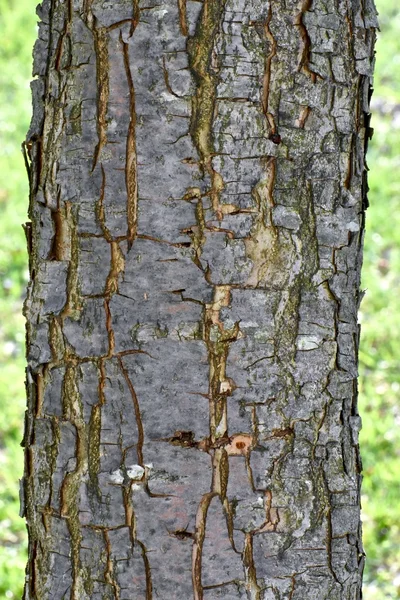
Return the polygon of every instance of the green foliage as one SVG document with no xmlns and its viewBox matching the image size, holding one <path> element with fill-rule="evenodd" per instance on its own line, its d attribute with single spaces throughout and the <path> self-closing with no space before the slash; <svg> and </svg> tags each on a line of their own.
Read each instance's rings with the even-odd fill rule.
<svg viewBox="0 0 400 600">
<path fill-rule="evenodd" d="M 378 36 L 372 118 L 372 126 L 375 131 L 368 155 L 370 192 L 369 196 L 371 205 L 367 213 L 362 287 L 367 291 L 361 307 L 362 344 L 360 354 L 360 412 L 363 418 L 363 428 L 360 439 L 364 470 L 363 493 L 362 497 L 364 529 L 364 543 L 367 555 L 364 592 L 365 600 L 382 600 L 400 598 L 400 497 L 399 493 L 400 453 L 400 373 L 399 369 L 400 349 L 400 181 L 399 177 L 400 161 L 400 7 L 391 0 L 377 0 L 381 32 Z"/>
<path fill-rule="evenodd" d="M 23 456 L 20 445 L 25 404 L 24 375 L 24 322 L 21 312 L 21 302 L 27 279 L 27 267 L 26 244 L 21 224 L 27 220 L 28 183 L 20 145 L 29 126 L 31 107 L 29 82 L 31 77 L 31 53 L 36 34 L 35 0 L 0 0 L 0 220 L 0 360 L 1 364 L 0 377 L 0 598 L 17 598 L 22 596 L 27 543 L 25 523 L 19 516 L 19 491 L 18 480 L 23 474 Z"/>
<path fill-rule="evenodd" d="M 367 291 L 361 307 L 362 341 L 360 356 L 360 406 L 364 427 L 361 433 L 361 446 L 364 465 L 363 504 L 364 542 L 368 554 L 364 591 L 365 600 L 381 600 L 400 598 L 400 513 L 399 490 L 400 454 L 400 375 L 399 370 L 400 308 L 398 300 L 400 296 L 400 118 L 400 10 L 392 0 L 377 0 L 382 32 L 378 40 L 373 122 L 375 133 L 368 156 L 370 168 L 370 208 L 367 214 L 363 284 Z M 23 458 L 19 444 L 22 436 L 23 412 L 25 408 L 23 343 L 24 327 L 21 308 L 27 277 L 26 246 L 21 224 L 27 220 L 28 186 L 20 145 L 28 128 L 31 110 L 29 85 L 31 64 L 31 52 L 36 34 L 35 0 L 0 0 L 0 324 L 0 475 L 0 599 L 21 597 L 26 557 L 26 538 L 24 521 L 18 517 L 18 478 L 22 476 Z"/>
</svg>

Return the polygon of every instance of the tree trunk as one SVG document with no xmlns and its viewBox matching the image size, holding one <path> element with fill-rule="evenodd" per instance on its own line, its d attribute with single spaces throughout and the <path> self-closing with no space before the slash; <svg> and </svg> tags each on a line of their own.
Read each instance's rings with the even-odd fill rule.
<svg viewBox="0 0 400 600">
<path fill-rule="evenodd" d="M 156 1 L 44 0 L 39 12 L 41 22 L 34 54 L 34 113 L 27 139 L 31 187 L 29 237 L 31 280 L 26 301 L 28 406 L 24 439 L 26 463 L 21 495 L 31 537 L 24 599 L 140 599 L 358 600 L 361 596 L 363 553 L 360 536 L 360 460 L 358 452 L 357 369 L 359 283 L 367 186 L 365 161 L 376 15 L 372 0 L 160 0 Z"/>
</svg>

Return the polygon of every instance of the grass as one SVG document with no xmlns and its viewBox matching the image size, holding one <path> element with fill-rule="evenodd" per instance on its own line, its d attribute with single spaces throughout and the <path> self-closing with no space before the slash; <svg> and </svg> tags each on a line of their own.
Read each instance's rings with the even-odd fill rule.
<svg viewBox="0 0 400 600">
<path fill-rule="evenodd" d="M 365 600 L 383 600 L 400 598 L 400 401 L 400 345 L 400 180 L 398 176 L 400 169 L 400 10 L 392 0 L 378 0 L 381 28 L 377 49 L 373 125 L 375 133 L 368 155 L 371 206 L 368 211 L 362 287 L 367 291 L 361 307 L 362 341 L 360 356 L 360 408 L 364 426 L 360 438 L 364 467 L 363 497 L 364 543 L 367 553 L 364 593 Z M 2 367 L 0 374 L 0 598 L 19 598 L 22 593 L 27 544 L 24 521 L 19 518 L 18 479 L 22 475 L 23 463 L 20 444 L 25 403 L 24 378 L 24 323 L 21 314 L 21 304 L 27 280 L 26 246 L 21 224 L 26 221 L 28 186 L 20 145 L 28 128 L 31 113 L 29 84 L 31 67 L 31 52 L 36 34 L 35 0 L 0 0 L 0 193 L 0 360 Z"/>
<path fill-rule="evenodd" d="M 367 218 L 362 286 L 367 291 L 361 307 L 362 341 L 360 355 L 360 409 L 364 425 L 360 438 L 364 469 L 363 496 L 364 543 L 367 554 L 364 593 L 365 600 L 382 600 L 400 598 L 400 402 L 400 373 L 399 369 L 400 351 L 400 306 L 398 300 L 400 296 L 400 180 L 398 175 L 400 167 L 400 10 L 392 0 L 377 0 L 381 32 L 378 37 L 373 105 L 372 125 L 375 131 L 368 157 L 369 167 L 370 203 Z"/>
<path fill-rule="evenodd" d="M 29 125 L 31 109 L 29 81 L 31 77 L 31 55 L 36 32 L 35 0 L 0 0 L 0 140 L 0 356 L 1 369 L 0 374 L 0 598 L 17 598 L 22 596 L 27 541 L 25 523 L 19 516 L 19 493 L 18 478 L 22 476 L 23 458 L 21 447 L 23 415 L 25 407 L 24 370 L 24 322 L 21 312 L 21 299 L 24 293 L 27 279 L 27 260 L 26 245 L 21 224 L 27 220 L 28 183 L 21 151 L 21 144 Z"/>
</svg>

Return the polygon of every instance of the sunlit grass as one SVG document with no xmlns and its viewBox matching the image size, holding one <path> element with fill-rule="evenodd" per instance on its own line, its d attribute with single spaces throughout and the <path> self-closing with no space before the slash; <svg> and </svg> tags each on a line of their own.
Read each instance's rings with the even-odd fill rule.
<svg viewBox="0 0 400 600">
<path fill-rule="evenodd" d="M 19 489 L 18 480 L 23 474 L 23 457 L 21 444 L 25 404 L 24 371 L 24 323 L 21 313 L 21 300 L 25 289 L 27 265 L 26 244 L 21 224 L 26 221 L 28 185 L 21 148 L 30 120 L 31 106 L 29 82 L 31 73 L 31 55 L 36 32 L 35 0 L 0 0 L 0 232 L 0 473 L 0 598 L 20 598 L 22 594 L 27 543 L 25 523 L 19 516 Z"/>
<path fill-rule="evenodd" d="M 360 359 L 360 411 L 363 417 L 363 428 L 360 438 L 364 469 L 363 496 L 364 544 L 367 554 L 364 593 L 365 600 L 381 600 L 400 598 L 400 368 L 400 176 L 400 7 L 390 0 L 378 0 L 377 4 L 380 15 L 381 32 L 378 39 L 372 125 L 375 131 L 368 155 L 370 194 L 370 206 L 367 215 L 362 287 L 367 290 L 362 304 L 360 317 L 362 328 Z"/>
</svg>

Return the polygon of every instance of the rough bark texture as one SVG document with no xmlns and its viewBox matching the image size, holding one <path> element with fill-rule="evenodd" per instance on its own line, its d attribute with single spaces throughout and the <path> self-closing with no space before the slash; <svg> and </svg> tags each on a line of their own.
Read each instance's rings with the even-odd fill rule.
<svg viewBox="0 0 400 600">
<path fill-rule="evenodd" d="M 34 54 L 34 114 L 27 141 L 30 163 L 30 223 L 26 225 L 31 257 L 31 281 L 26 302 L 28 407 L 24 440 L 26 465 L 21 493 L 31 539 L 24 599 L 138 599 L 359 600 L 363 557 L 360 535 L 360 461 L 358 452 L 357 369 L 359 282 L 367 185 L 365 160 L 376 14 L 371 0 L 119 0 L 44 0 L 38 12 L 41 22 Z"/>
</svg>

